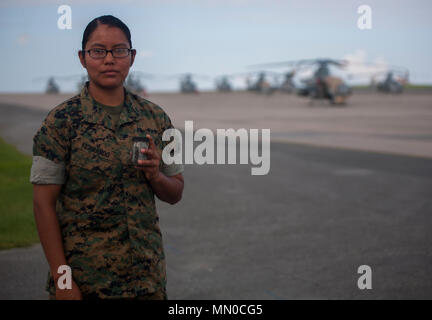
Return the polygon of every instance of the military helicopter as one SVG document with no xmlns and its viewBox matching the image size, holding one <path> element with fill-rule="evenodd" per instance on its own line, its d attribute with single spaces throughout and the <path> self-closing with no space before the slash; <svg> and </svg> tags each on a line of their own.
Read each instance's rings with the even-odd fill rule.
<svg viewBox="0 0 432 320">
<path fill-rule="evenodd" d="M 268 71 L 260 71 L 256 73 L 251 73 L 247 74 L 246 79 L 246 86 L 247 90 L 255 92 L 269 95 L 277 91 L 280 91 L 286 93 L 291 93 L 295 91 L 296 87 L 293 80 L 295 75 L 295 70 L 283 73 L 276 72 L 266 70 Z M 256 77 L 255 81 L 253 79 Z"/>
<path fill-rule="evenodd" d="M 129 73 L 128 77 L 126 78 L 125 85 L 126 89 L 127 89 L 132 92 L 143 97 L 147 97 L 147 93 L 145 85 L 141 84 L 141 79 L 145 79 L 147 80 L 156 78 L 154 74 L 147 73 L 139 71 L 134 71 Z"/>
<path fill-rule="evenodd" d="M 258 73 L 258 77 L 254 82 L 249 76 L 246 80 L 247 90 L 249 91 L 261 93 L 268 95 L 272 93 L 270 82 L 266 79 L 266 73 L 262 71 Z"/>
<path fill-rule="evenodd" d="M 403 70 L 391 69 L 385 73 L 385 79 L 375 84 L 374 77 L 371 84 L 380 92 L 389 93 L 402 93 L 404 87 L 408 82 L 409 74 L 408 70 Z"/>
<path fill-rule="evenodd" d="M 350 75 L 350 78 L 363 78 L 365 77 L 370 78 L 370 86 L 379 92 L 390 93 L 402 93 L 405 85 L 407 85 L 409 81 L 409 73 L 408 69 L 404 67 L 394 66 L 386 66 L 370 63 L 365 64 L 365 66 L 373 68 L 378 69 L 378 71 L 368 71 Z"/>
<path fill-rule="evenodd" d="M 180 79 L 180 92 L 185 93 L 198 93 L 197 85 L 196 84 L 192 79 L 192 74 L 188 74 L 190 73 L 183 75 Z"/>
<path fill-rule="evenodd" d="M 193 78 L 197 78 L 201 80 L 208 81 L 212 81 L 213 78 L 208 75 L 192 73 L 183 73 L 181 74 L 177 74 L 166 76 L 169 78 L 174 78 L 179 79 L 179 87 L 181 93 L 199 93 L 199 90 L 197 85 Z"/>
<path fill-rule="evenodd" d="M 296 73 L 295 69 L 294 71 L 293 69 L 292 71 L 284 73 L 283 76 L 284 78 L 280 86 L 280 91 L 287 93 L 291 93 L 295 91 L 296 90 L 296 86 L 293 80 Z"/>
<path fill-rule="evenodd" d="M 152 74 L 146 73 L 139 71 L 134 71 L 130 73 L 126 79 L 124 84 L 127 89 L 132 92 L 141 96 L 146 97 L 147 95 L 146 89 L 144 85 L 143 86 L 140 79 L 143 78 L 147 79 L 151 79 L 155 76 Z M 77 85 L 78 92 L 80 92 L 83 87 L 88 80 L 88 76 L 86 75 L 81 75 Z M 76 76 L 71 76 L 68 78 L 75 78 L 79 76 L 74 75 Z"/>
<path fill-rule="evenodd" d="M 351 94 L 351 90 L 345 82 L 340 78 L 331 75 L 329 67 L 334 66 L 341 68 L 345 67 L 348 62 L 344 60 L 322 59 L 306 59 L 302 60 L 298 60 L 254 65 L 250 67 L 290 67 L 293 69 L 288 73 L 286 75 L 286 84 L 294 90 L 296 87 L 293 81 L 294 76 L 298 70 L 313 67 L 316 65 L 318 66 L 314 72 L 312 78 L 302 79 L 301 84 L 297 89 L 297 95 L 309 97 L 313 103 L 313 101 L 319 99 L 325 99 L 329 100 L 331 104 L 338 104 L 342 105 L 346 103 L 347 97 Z"/>
<path fill-rule="evenodd" d="M 53 76 L 49 77 L 45 91 L 45 93 L 50 94 L 58 94 L 60 91 L 59 87 L 55 81 Z"/>
<path fill-rule="evenodd" d="M 193 79 L 193 77 L 201 77 L 201 75 L 194 74 L 190 73 L 182 73 L 178 74 L 158 74 L 156 77 L 160 79 L 171 80 L 175 80 L 179 81 L 179 91 L 182 93 L 198 93 L 198 88 L 196 83 Z"/>
<path fill-rule="evenodd" d="M 219 92 L 231 92 L 233 89 L 231 82 L 229 80 L 230 76 L 227 76 L 226 75 L 222 76 L 216 77 L 215 82 L 216 90 Z"/>
<path fill-rule="evenodd" d="M 235 89 L 234 88 L 232 84 L 232 81 L 237 80 L 246 80 L 248 90 L 250 91 L 254 91 L 255 90 L 250 83 L 251 83 L 251 77 L 256 74 L 253 73 L 239 72 L 236 73 L 226 74 L 214 77 L 214 82 L 216 91 L 221 92 L 231 92 Z"/>
<path fill-rule="evenodd" d="M 80 75 L 71 75 L 69 76 L 58 76 L 38 77 L 33 79 L 34 82 L 46 81 L 45 93 L 50 94 L 56 94 L 60 93 L 60 86 L 57 84 L 60 82 L 75 81 L 79 78 L 84 76 Z"/>
<path fill-rule="evenodd" d="M 246 75 L 246 90 L 249 91 L 267 95 L 271 95 L 276 91 L 280 89 L 279 81 L 281 74 L 277 72 L 269 71 L 260 71 L 258 72 L 251 72 Z M 271 76 L 272 80 L 268 80 Z"/>
</svg>

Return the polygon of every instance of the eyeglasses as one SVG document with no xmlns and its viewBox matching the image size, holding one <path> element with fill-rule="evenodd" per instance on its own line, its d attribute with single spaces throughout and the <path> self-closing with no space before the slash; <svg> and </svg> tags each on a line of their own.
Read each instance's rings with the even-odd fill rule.
<svg viewBox="0 0 432 320">
<path fill-rule="evenodd" d="M 101 59 L 106 57 L 109 51 L 112 55 L 115 58 L 124 58 L 128 56 L 132 50 L 133 49 L 125 48 L 117 48 L 110 50 L 103 49 L 99 48 L 95 48 L 93 49 L 85 50 L 89 55 L 91 57 L 95 59 Z"/>
</svg>

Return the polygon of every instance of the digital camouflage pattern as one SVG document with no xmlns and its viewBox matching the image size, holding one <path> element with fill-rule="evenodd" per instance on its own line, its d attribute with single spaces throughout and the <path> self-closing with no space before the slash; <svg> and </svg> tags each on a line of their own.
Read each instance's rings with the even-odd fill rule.
<svg viewBox="0 0 432 320">
<path fill-rule="evenodd" d="M 167 114 L 157 105 L 125 90 L 125 104 L 115 131 L 111 116 L 95 103 L 94 99 L 89 95 L 87 83 L 80 93 L 51 110 L 34 137 L 33 155 L 46 158 L 56 163 L 65 163 L 65 182 L 62 186 L 56 209 L 63 240 L 64 249 L 67 263 L 72 269 L 73 278 L 84 296 L 104 298 L 129 298 L 164 291 L 166 286 L 166 275 L 165 258 L 153 191 L 144 174 L 138 174 L 131 161 L 132 138 L 151 135 L 160 154 L 167 142 L 162 142 L 162 133 L 167 129 L 173 127 Z M 161 159 L 161 170 L 169 175 L 179 174 L 183 167 L 171 168 L 163 165 Z M 54 281 L 49 273 L 47 288 L 51 295 L 55 294 Z"/>
</svg>

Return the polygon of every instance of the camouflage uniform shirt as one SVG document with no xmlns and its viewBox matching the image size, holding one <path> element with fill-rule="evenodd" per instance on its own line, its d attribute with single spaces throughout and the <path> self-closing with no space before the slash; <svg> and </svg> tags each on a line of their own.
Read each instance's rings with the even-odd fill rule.
<svg viewBox="0 0 432 320">
<path fill-rule="evenodd" d="M 124 106 L 115 128 L 112 116 L 98 105 L 89 93 L 87 83 L 80 93 L 51 110 L 43 122 L 33 139 L 33 163 L 30 181 L 37 184 L 46 184 L 55 183 L 62 184 L 56 207 L 67 264 L 71 267 L 74 281 L 78 284 L 83 296 L 106 298 L 136 297 L 166 289 L 165 257 L 153 190 L 143 174 L 139 174 L 131 163 L 132 138 L 151 134 L 160 155 L 167 142 L 162 142 L 162 135 L 165 130 L 173 127 L 167 114 L 157 105 L 125 90 Z M 36 171 L 39 162 L 47 162 L 54 166 L 54 170 L 63 174 L 64 178 L 45 176 Z M 165 165 L 162 160 L 160 169 L 167 177 L 183 172 L 183 165 Z M 55 291 L 53 278 L 49 275 L 47 289 L 52 295 Z"/>
</svg>

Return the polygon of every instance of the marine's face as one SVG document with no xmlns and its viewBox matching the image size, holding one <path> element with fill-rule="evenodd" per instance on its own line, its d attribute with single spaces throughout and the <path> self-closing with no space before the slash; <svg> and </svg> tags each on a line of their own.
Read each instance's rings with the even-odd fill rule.
<svg viewBox="0 0 432 320">
<path fill-rule="evenodd" d="M 130 68 L 134 60 L 136 52 L 133 49 L 127 57 L 117 58 L 114 57 L 110 51 L 104 58 L 94 58 L 90 56 L 88 52 L 83 53 L 81 50 L 79 54 L 81 63 L 87 70 L 90 81 L 94 82 L 97 86 L 105 88 L 115 88 L 123 85 L 123 83 L 127 76 Z M 90 36 L 86 44 L 85 51 L 92 49 L 102 49 L 111 50 L 117 48 L 131 48 L 128 41 L 122 30 L 116 27 L 111 27 L 100 23 Z"/>
</svg>

